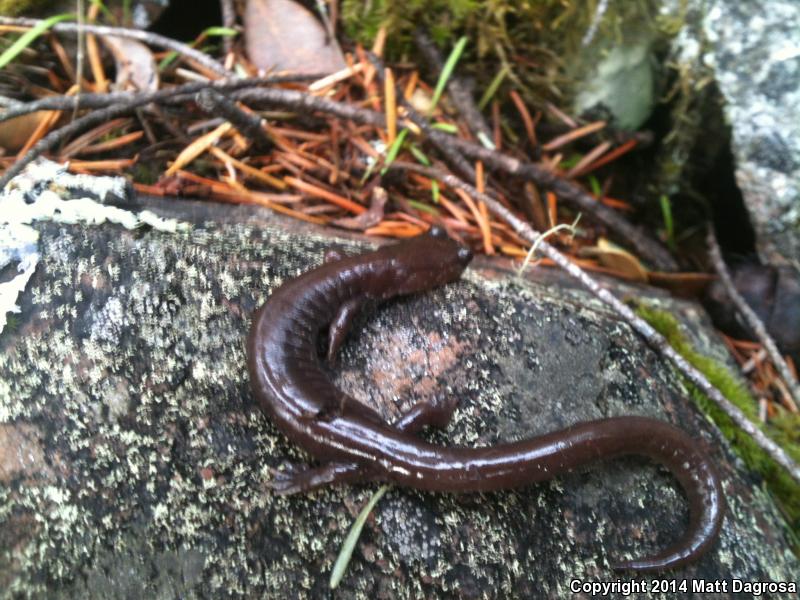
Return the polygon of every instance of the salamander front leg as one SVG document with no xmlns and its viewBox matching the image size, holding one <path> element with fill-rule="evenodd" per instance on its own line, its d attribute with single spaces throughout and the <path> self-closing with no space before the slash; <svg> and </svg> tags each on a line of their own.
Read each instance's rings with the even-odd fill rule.
<svg viewBox="0 0 800 600">
<path fill-rule="evenodd" d="M 319 466 L 290 472 L 274 471 L 272 481 L 267 484 L 276 493 L 282 495 L 313 491 L 329 485 L 355 483 L 372 479 L 376 470 L 370 465 L 364 465 L 357 463 L 329 462 Z M 443 428 L 448 424 L 459 402 L 453 398 L 436 398 L 428 401 L 420 401 L 403 414 L 392 426 L 405 433 L 417 433 L 427 426 Z"/>
<path fill-rule="evenodd" d="M 355 297 L 341 305 L 329 328 L 327 358 L 328 362 L 332 362 L 334 356 L 344 341 L 354 319 L 363 306 L 366 300 L 362 297 Z"/>
</svg>

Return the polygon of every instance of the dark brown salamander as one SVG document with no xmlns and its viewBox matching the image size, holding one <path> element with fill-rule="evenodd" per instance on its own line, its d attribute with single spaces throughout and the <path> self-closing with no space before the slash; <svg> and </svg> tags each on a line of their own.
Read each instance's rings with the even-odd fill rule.
<svg viewBox="0 0 800 600">
<path fill-rule="evenodd" d="M 669 569 L 695 560 L 713 544 L 722 523 L 725 504 L 719 479 L 708 457 L 686 433 L 662 421 L 641 417 L 615 417 L 577 424 L 566 429 L 523 441 L 479 448 L 443 447 L 428 443 L 412 434 L 427 425 L 446 426 L 457 405 L 452 401 L 417 404 L 395 424 L 388 424 L 379 414 L 335 388 L 321 367 L 317 344 L 325 330 L 329 330 L 328 356 L 332 357 L 343 340 L 354 315 L 365 303 L 426 290 L 458 279 L 471 258 L 471 252 L 434 227 L 428 234 L 355 257 L 328 257 L 327 263 L 281 285 L 255 315 L 248 343 L 248 362 L 253 390 L 261 407 L 288 437 L 325 464 L 317 468 L 282 476 L 273 482 L 274 490 L 284 493 L 310 490 L 332 483 L 372 480 L 387 481 L 424 490 L 455 492 L 498 490 L 549 479 L 592 461 L 625 455 L 644 455 L 669 468 L 683 488 L 690 505 L 690 524 L 684 536 L 669 548 L 652 557 L 616 563 L 612 568 L 645 571 Z"/>
</svg>

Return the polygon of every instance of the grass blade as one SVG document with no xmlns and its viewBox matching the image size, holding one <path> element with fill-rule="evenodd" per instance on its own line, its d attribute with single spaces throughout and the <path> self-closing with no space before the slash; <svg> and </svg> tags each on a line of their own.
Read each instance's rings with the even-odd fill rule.
<svg viewBox="0 0 800 600">
<path fill-rule="evenodd" d="M 23 34 L 8 48 L 0 56 L 0 69 L 4 68 L 37 38 L 58 22 L 75 19 L 75 14 L 64 14 L 56 15 L 42 21 Z"/>
<path fill-rule="evenodd" d="M 388 490 L 388 486 L 383 485 L 371 498 L 359 514 L 352 526 L 345 540 L 332 570 L 329 585 L 330 589 L 334 589 L 339 585 L 351 558 L 361 532 L 368 516 L 377 503 Z"/>
<path fill-rule="evenodd" d="M 458 40 L 445 63 L 436 86 L 430 108 L 428 111 L 428 115 L 432 114 L 443 92 L 468 41 L 468 37 L 464 36 Z"/>
<path fill-rule="evenodd" d="M 396 158 L 408 134 L 409 130 L 404 128 L 397 136 L 392 144 L 387 151 L 385 161 L 385 165 L 380 174 L 383 175 L 388 171 L 388 168 Z"/>
<path fill-rule="evenodd" d="M 666 239 L 669 247 L 675 251 L 674 224 L 670 200 L 667 195 L 660 195 L 660 203 L 664 222 Z"/>
</svg>

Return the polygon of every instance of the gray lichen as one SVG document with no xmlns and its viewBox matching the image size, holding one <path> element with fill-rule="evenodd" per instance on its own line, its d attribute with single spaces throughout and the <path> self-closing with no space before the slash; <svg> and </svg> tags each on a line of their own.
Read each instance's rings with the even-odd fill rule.
<svg viewBox="0 0 800 600">
<path fill-rule="evenodd" d="M 304 496 L 280 497 L 265 489 L 272 470 L 308 463 L 305 453 L 287 441 L 252 403 L 245 367 L 244 340 L 251 314 L 273 287 L 320 262 L 330 239 L 273 225 L 256 227 L 235 224 L 202 226 L 192 233 L 129 232 L 113 227 L 40 224 L 42 264 L 23 298 L 20 328 L 0 335 L 0 438 L 24 440 L 33 461 L 0 460 L 15 467 L 0 473 L 0 542 L 0 597 L 90 598 L 324 597 L 331 567 L 352 520 L 375 487 L 370 485 L 331 489 Z M 665 418 L 693 432 L 712 449 L 726 480 L 731 510 L 717 550 L 685 572 L 706 577 L 790 577 L 799 567 L 782 540 L 775 508 L 735 469 L 720 437 L 687 402 L 671 371 L 625 327 L 581 292 L 512 279 L 479 265 L 462 282 L 387 305 L 360 318 L 332 370 L 339 386 L 390 416 L 414 402 L 446 392 L 461 402 L 449 428 L 428 434 L 438 443 L 476 445 L 527 437 L 582 420 L 608 415 L 641 414 Z M 572 577 L 609 577 L 608 560 L 665 546 L 684 525 L 687 509 L 672 477 L 642 461 L 623 460 L 588 468 L 547 483 L 502 493 L 455 496 L 398 489 L 390 491 L 369 519 L 339 594 L 347 598 L 486 597 L 564 596 Z M 347 251 L 359 246 L 339 241 Z"/>
</svg>

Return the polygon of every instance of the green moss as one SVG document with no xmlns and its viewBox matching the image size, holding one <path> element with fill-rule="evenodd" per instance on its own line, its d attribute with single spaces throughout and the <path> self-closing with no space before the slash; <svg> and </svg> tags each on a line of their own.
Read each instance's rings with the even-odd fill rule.
<svg viewBox="0 0 800 600">
<path fill-rule="evenodd" d="M 53 4 L 52 0 L 0 0 L 0 15 L 9 16 L 28 15 L 39 14 L 39 12 Z"/>
<path fill-rule="evenodd" d="M 765 434 L 778 444 L 796 461 L 800 461 L 800 415 L 784 412 L 766 424 L 760 423 L 756 401 L 745 387 L 730 371 L 725 365 L 696 351 L 682 331 L 676 318 L 670 313 L 639 305 L 636 312 L 662 334 L 676 351 L 705 375 L 710 382 L 754 423 L 758 424 Z M 748 466 L 763 477 L 769 491 L 788 521 L 790 537 L 796 554 L 800 554 L 800 485 L 779 465 L 773 460 L 714 403 L 695 386 L 684 379 L 691 395 L 703 412 L 713 420 Z"/>
<path fill-rule="evenodd" d="M 594 64 L 597 53 L 608 49 L 599 45 L 602 40 L 614 47 L 666 35 L 665 28 L 674 30 L 674 25 L 660 15 L 653 0 L 610 3 L 597 26 L 593 44 L 585 47 L 584 38 L 596 19 L 598 1 L 578 2 L 574 0 L 495 0 L 491 2 L 472 0 L 442 0 L 397 2 L 390 0 L 342 0 L 341 11 L 345 32 L 355 40 L 370 46 L 382 24 L 387 26 L 387 56 L 392 59 L 407 59 L 415 52 L 412 34 L 415 27 L 423 25 L 446 54 L 458 38 L 464 35 L 470 39 L 470 57 L 458 66 L 463 75 L 469 63 L 479 91 L 485 88 L 502 68 L 507 68 L 509 76 L 503 85 L 515 87 L 528 102 L 559 99 L 567 92 L 568 84 L 586 57 Z"/>
</svg>

